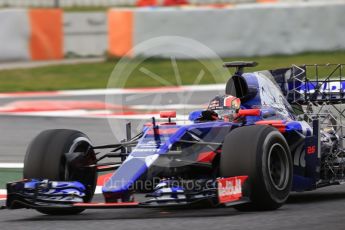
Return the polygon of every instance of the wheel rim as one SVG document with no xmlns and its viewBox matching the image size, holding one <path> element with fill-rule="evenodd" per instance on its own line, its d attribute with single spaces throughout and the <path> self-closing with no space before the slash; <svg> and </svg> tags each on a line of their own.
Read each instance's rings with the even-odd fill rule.
<svg viewBox="0 0 345 230">
<path fill-rule="evenodd" d="M 289 177 L 290 173 L 289 163 L 286 151 L 282 145 L 278 143 L 274 143 L 276 144 L 272 145 L 269 151 L 268 158 L 268 172 L 270 180 L 274 187 L 278 190 L 284 190 L 286 187 L 289 181 Z"/>
<path fill-rule="evenodd" d="M 91 200 L 96 185 L 96 181 L 97 177 L 95 169 L 87 169 L 89 170 L 84 169 L 80 170 L 76 168 L 75 170 L 67 159 L 70 157 L 76 157 L 72 154 L 77 153 L 86 153 L 89 147 L 93 145 L 91 143 L 88 138 L 82 137 L 77 137 L 73 142 L 64 156 L 62 167 L 62 171 L 64 178 L 64 180 L 69 181 L 78 181 L 82 183 L 87 188 L 86 193 L 86 197 L 83 198 L 85 202 Z M 84 164 L 83 159 L 78 159 L 76 158 L 78 167 Z"/>
<path fill-rule="evenodd" d="M 73 142 L 65 156 L 66 157 L 69 155 L 74 153 L 75 152 L 79 152 L 77 151 L 83 152 L 87 150 L 88 145 L 91 145 L 90 141 L 87 138 L 83 137 L 77 137 Z M 67 160 L 65 160 L 64 169 L 64 178 L 65 180 L 69 180 L 71 179 L 70 170 Z"/>
</svg>

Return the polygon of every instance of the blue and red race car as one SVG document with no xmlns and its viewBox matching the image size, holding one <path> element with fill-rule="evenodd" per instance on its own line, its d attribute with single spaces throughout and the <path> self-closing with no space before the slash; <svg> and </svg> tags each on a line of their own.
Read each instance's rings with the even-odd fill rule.
<svg viewBox="0 0 345 230">
<path fill-rule="evenodd" d="M 294 66 L 282 69 L 244 73 L 243 68 L 256 66 L 256 62 L 231 62 L 223 64 L 226 68 L 235 67 L 236 71 L 226 84 L 225 95 L 212 100 L 208 109 L 192 112 L 189 116 L 189 124 L 178 124 L 171 119 L 177 114 L 173 112 L 162 112 L 161 117 L 167 121 L 159 124 L 154 117 L 136 136 L 131 137 L 130 123 L 127 127 L 127 140 L 121 143 L 102 146 L 93 146 L 87 135 L 75 130 L 60 129 L 43 131 L 29 144 L 24 163 L 24 180 L 7 184 L 7 209 L 25 208 L 32 208 L 47 214 L 76 214 L 88 208 L 166 207 L 211 205 L 215 207 L 222 206 L 232 206 L 241 210 L 274 210 L 283 205 L 292 191 L 300 191 L 313 190 L 324 186 L 340 184 L 345 180 L 345 162 L 342 138 L 339 133 L 342 128 L 339 118 L 343 116 L 343 111 L 338 105 L 345 101 L 345 83 L 342 79 L 342 65 L 312 65 Z M 94 202 L 93 199 L 98 173 L 105 171 L 115 171 L 102 188 L 104 202 Z M 333 70 L 321 79 L 319 75 L 321 67 Z M 102 155 L 96 152 L 101 149 L 108 151 Z M 329 110 L 320 110 L 325 106 L 331 106 Z"/>
</svg>

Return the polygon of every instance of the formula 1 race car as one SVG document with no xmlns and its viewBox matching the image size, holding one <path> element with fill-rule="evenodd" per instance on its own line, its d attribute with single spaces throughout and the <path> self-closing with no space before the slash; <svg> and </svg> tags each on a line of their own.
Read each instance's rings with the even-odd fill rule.
<svg viewBox="0 0 345 230">
<path fill-rule="evenodd" d="M 102 146 L 93 146 L 87 136 L 79 131 L 60 129 L 43 131 L 29 144 L 24 163 L 24 180 L 7 184 L 7 209 L 32 208 L 46 214 L 76 214 L 88 208 L 170 207 L 210 205 L 216 207 L 232 206 L 241 210 L 274 210 L 283 205 L 291 191 L 307 191 L 326 186 L 342 184 L 345 178 L 345 152 L 343 148 L 342 121 L 344 109 L 340 107 L 345 100 L 345 83 L 342 79 L 343 65 L 304 65 L 281 69 L 244 73 L 244 68 L 256 66 L 256 62 L 230 62 L 223 65 L 228 68 L 236 68 L 236 72 L 226 83 L 225 94 L 239 99 L 241 104 L 232 120 L 217 118 L 213 119 L 208 110 L 190 112 L 188 124 L 179 124 L 171 120 L 177 115 L 174 111 L 161 113 L 161 118 L 166 119 L 165 123 L 157 122 L 155 118 L 143 127 L 142 132 L 131 138 L 131 124 L 127 123 L 127 139 L 121 143 Z M 109 170 L 115 171 L 102 188 L 104 202 L 94 202 L 93 198 L 98 173 Z M 96 152 L 101 150 L 109 150 L 102 155 Z M 238 103 L 235 98 L 231 103 Z"/>
</svg>

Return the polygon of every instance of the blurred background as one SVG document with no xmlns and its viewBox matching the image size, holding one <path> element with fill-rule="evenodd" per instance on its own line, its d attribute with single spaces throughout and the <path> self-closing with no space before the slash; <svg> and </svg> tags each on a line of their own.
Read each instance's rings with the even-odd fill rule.
<svg viewBox="0 0 345 230">
<path fill-rule="evenodd" d="M 260 64 L 252 70 L 274 69 L 299 64 L 345 63 L 345 1 L 340 0 L 156 0 L 0 0 L 0 129 L 2 133 L 0 140 L 0 192 L 6 181 L 20 179 L 26 147 L 33 138 L 44 129 L 59 128 L 77 129 L 87 134 L 97 144 L 107 144 L 117 142 L 123 138 L 126 122 L 132 121 L 134 131 L 140 130 L 145 119 L 155 115 L 161 110 L 172 109 L 177 111 L 179 117 L 196 108 L 202 108 L 214 96 L 224 92 L 224 84 L 231 73 L 227 70 L 218 75 L 224 61 L 251 60 Z M 131 70 L 129 75 L 113 74 L 123 60 L 135 65 L 123 68 Z M 109 78 L 114 82 L 119 84 L 108 84 Z M 109 95 L 116 99 L 105 100 Z"/>
<path fill-rule="evenodd" d="M 251 60 L 260 64 L 252 70 L 272 69 L 304 64 L 345 63 L 345 0 L 139 0 L 0 0 L 0 129 L 10 131 L 0 139 L 0 162 L 21 162 L 27 145 L 36 134 L 45 129 L 60 127 L 80 129 L 102 143 L 114 142 L 114 134 L 123 134 L 125 119 L 129 118 L 137 122 L 136 130 L 141 128 L 143 117 L 147 118 L 163 109 L 177 109 L 179 115 L 185 115 L 191 110 L 204 106 L 214 96 L 223 92 L 225 82 L 232 72 L 221 67 L 224 61 Z M 105 118 L 114 118 L 110 128 Z M 97 121 L 93 118 L 104 118 Z"/>
<path fill-rule="evenodd" d="M 172 45 L 162 45 L 147 49 L 138 49 L 138 45 L 150 39 L 166 36 L 177 36 L 195 40 L 209 48 L 225 61 L 234 60 L 255 60 L 261 64 L 255 69 L 262 69 L 284 67 L 293 64 L 344 63 L 345 37 L 345 0 L 163 0 L 0 0 L 0 92 L 25 91 L 37 91 L 73 89 L 105 88 L 111 72 L 119 59 L 124 57 L 131 58 L 144 57 L 152 72 L 159 74 L 165 79 L 173 78 L 174 72 L 169 66 L 170 64 L 171 50 L 178 49 Z M 200 66 L 198 61 L 183 55 L 175 55 L 181 71 L 185 73 L 181 83 L 190 85 L 193 81 L 192 76 Z M 127 82 L 126 87 L 161 86 L 159 82 L 146 81 L 140 72 L 136 71 L 132 80 Z M 193 56 L 194 58 L 213 59 L 212 55 Z M 200 84 L 213 83 L 206 77 Z M 177 85 L 176 81 L 172 79 L 172 85 Z"/>
</svg>

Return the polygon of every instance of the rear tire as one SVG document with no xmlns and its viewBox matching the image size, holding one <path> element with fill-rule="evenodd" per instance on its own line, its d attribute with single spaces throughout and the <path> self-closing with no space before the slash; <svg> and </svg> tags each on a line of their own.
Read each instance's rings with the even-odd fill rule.
<svg viewBox="0 0 345 230">
<path fill-rule="evenodd" d="M 78 181 L 84 184 L 86 188 L 86 197 L 84 198 L 84 202 L 88 202 L 92 199 L 96 185 L 97 173 L 94 168 L 84 168 L 83 166 L 96 163 L 96 157 L 94 151 L 90 150 L 91 142 L 89 138 L 84 134 L 76 130 L 60 129 L 42 131 L 30 144 L 27 150 L 24 162 L 23 176 L 28 179 L 32 178 L 37 179 L 47 179 L 57 181 Z M 48 208 L 42 208 L 36 210 L 44 214 L 57 215 L 66 215 L 77 214 L 83 211 L 85 209 L 75 208 Z"/>
<path fill-rule="evenodd" d="M 270 126 L 262 125 L 252 125 L 238 128 L 230 132 L 225 138 L 220 159 L 220 176 L 224 177 L 228 177 L 244 175 L 248 175 L 248 190 L 251 203 L 235 207 L 240 210 L 273 210 L 281 207 L 288 197 L 291 190 L 293 173 L 293 166 L 290 151 L 287 143 L 283 135 L 276 129 Z"/>
</svg>

